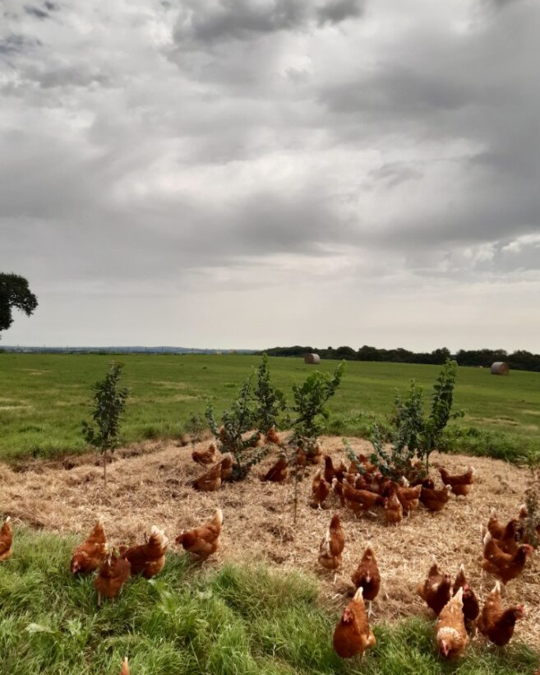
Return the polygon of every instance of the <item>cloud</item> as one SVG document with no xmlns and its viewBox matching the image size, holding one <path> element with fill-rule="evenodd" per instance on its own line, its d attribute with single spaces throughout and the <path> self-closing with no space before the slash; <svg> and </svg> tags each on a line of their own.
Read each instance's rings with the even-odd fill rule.
<svg viewBox="0 0 540 675">
<path fill-rule="evenodd" d="M 451 302 L 457 348 L 460 329 L 469 329 L 458 308 L 490 326 L 476 338 L 494 331 L 486 309 L 491 292 L 502 293 L 522 335 L 533 333 L 535 319 L 527 320 L 522 300 L 540 290 L 538 262 L 540 155 L 540 97 L 536 90 L 538 5 L 525 0 L 487 19 L 477 0 L 457 4 L 414 0 L 406 7 L 391 0 L 374 3 L 319 0 L 219 0 L 173 3 L 150 0 L 123 1 L 31 5 L 50 13 L 54 20 L 39 20 L 14 0 L 7 0 L 9 20 L 0 26 L 0 236 L 0 265 L 30 276 L 44 295 L 44 316 L 60 317 L 60 307 L 68 307 L 75 325 L 87 301 L 94 320 L 103 305 L 121 317 L 114 339 L 126 342 L 159 318 L 156 303 L 171 317 L 203 307 L 189 322 L 193 343 L 206 341 L 211 316 L 219 316 L 230 346 L 238 346 L 235 318 L 259 297 L 264 307 L 242 338 L 242 344 L 301 342 L 299 332 L 305 331 L 306 342 L 352 343 L 372 325 L 371 342 L 382 345 L 391 320 L 404 327 L 428 312 L 409 307 L 411 302 L 425 303 L 434 321 L 449 330 L 441 298 Z M 409 327 L 410 347 L 437 346 L 435 331 L 424 343 L 418 325 Z M 267 307 L 274 310 L 280 332 L 258 336 Z M 38 328 L 45 341 L 59 334 L 46 317 Z M 173 324 L 179 338 L 158 341 L 184 342 L 185 321 Z M 148 339 L 166 328 L 148 328 Z M 209 342 L 226 346 L 217 333 Z M 352 317 L 350 306 L 363 309 Z"/>
<path fill-rule="evenodd" d="M 364 4 L 363 0 L 332 0 L 320 6 L 317 10 L 318 19 L 320 24 L 330 23 L 331 24 L 338 24 L 351 18 L 356 18 L 362 16 L 364 9 Z"/>
<path fill-rule="evenodd" d="M 25 35 L 13 34 L 8 34 L 4 37 L 0 39 L 0 55 L 4 54 L 5 55 L 16 54 L 40 45 L 39 40 L 28 38 Z"/>
<path fill-rule="evenodd" d="M 318 3 L 312 0 L 217 0 L 207 1 L 193 0 L 183 5 L 174 32 L 175 40 L 181 47 L 188 43 L 210 44 L 233 40 L 248 40 L 267 34 L 271 34 L 283 31 L 299 31 L 304 30 L 316 23 L 320 25 L 340 23 L 349 19 L 361 16 L 363 9 L 363 0 L 328 0 Z"/>
<path fill-rule="evenodd" d="M 40 20 L 44 20 L 50 18 L 50 15 L 45 11 L 38 7 L 30 5 L 25 5 L 24 10 L 27 14 L 36 18 Z"/>
</svg>

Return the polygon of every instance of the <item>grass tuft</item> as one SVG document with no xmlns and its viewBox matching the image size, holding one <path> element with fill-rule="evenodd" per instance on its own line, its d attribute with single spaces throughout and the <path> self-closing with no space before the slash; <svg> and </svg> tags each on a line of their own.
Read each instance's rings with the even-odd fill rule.
<svg viewBox="0 0 540 675">
<path fill-rule="evenodd" d="M 442 663 L 435 649 L 433 624 L 419 619 L 374 627 L 378 642 L 362 663 L 358 658 L 345 662 L 333 652 L 331 639 L 338 616 L 329 612 L 319 600 L 316 580 L 300 573 L 284 574 L 262 566 L 242 567 L 228 564 L 216 571 L 204 571 L 188 562 L 187 557 L 170 554 L 161 576 L 149 582 L 141 578 L 130 580 L 117 602 L 107 602 L 98 610 L 92 577 L 73 577 L 69 571 L 69 559 L 75 540 L 18 528 L 15 533 L 14 556 L 0 565 L 0 675 L 118 675 L 123 656 L 129 656 L 132 675 L 201 675 L 211 673 L 222 675 L 347 675 L 439 675 L 446 672 L 461 675 L 531 675 L 540 662 L 539 655 L 517 642 L 504 649 L 473 647 L 458 664 Z"/>
</svg>

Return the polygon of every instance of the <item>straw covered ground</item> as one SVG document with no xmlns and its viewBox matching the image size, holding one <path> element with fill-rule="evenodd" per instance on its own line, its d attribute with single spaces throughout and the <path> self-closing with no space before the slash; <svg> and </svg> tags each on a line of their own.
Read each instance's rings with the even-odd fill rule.
<svg viewBox="0 0 540 675">
<path fill-rule="evenodd" d="M 383 512 L 357 519 L 330 494 L 325 510 L 310 508 L 311 479 L 316 469 L 312 467 L 301 486 L 297 528 L 293 528 L 293 484 L 261 483 L 258 477 L 275 458 L 274 452 L 244 482 L 226 484 L 216 493 L 197 493 L 190 483 L 203 470 L 191 460 L 192 445 L 180 446 L 164 442 L 123 448 L 108 469 L 108 488 L 104 491 L 102 473 L 96 457 L 87 456 L 54 464 L 36 463 L 17 468 L 2 465 L 0 473 L 0 511 L 24 524 L 64 534 L 86 535 L 101 514 L 111 543 L 139 543 L 153 524 L 164 529 L 172 542 L 177 534 L 208 519 L 218 505 L 224 510 L 222 547 L 209 565 L 219 565 L 221 561 L 264 562 L 283 569 L 303 569 L 320 577 L 322 601 L 337 609 L 345 605 L 351 588 L 350 577 L 369 539 L 374 546 L 383 580 L 382 590 L 374 606 L 374 622 L 414 615 L 429 616 L 429 612 L 415 593 L 417 583 L 424 579 L 434 554 L 442 569 L 455 576 L 462 562 L 472 585 L 482 599 L 493 586 L 493 579 L 481 577 L 482 534 L 491 508 L 496 507 L 501 521 L 516 515 L 527 483 L 527 470 L 494 459 L 434 455 L 433 464 L 447 467 L 453 473 L 472 465 L 478 472 L 471 494 L 465 499 L 452 497 L 443 512 L 433 515 L 422 507 L 397 527 L 386 525 Z M 532 647 L 540 648 L 540 561 L 537 553 L 522 575 L 503 591 L 507 603 L 524 603 L 527 617 L 516 626 L 516 637 Z M 334 586 L 333 575 L 318 567 L 317 556 L 319 544 L 334 511 L 339 511 L 346 537 L 343 568 Z M 344 458 L 342 439 L 327 436 L 322 439 L 323 451 L 337 459 Z M 349 438 L 352 447 L 358 451 L 367 450 L 368 442 Z M 195 447 L 205 448 L 208 440 Z"/>
</svg>

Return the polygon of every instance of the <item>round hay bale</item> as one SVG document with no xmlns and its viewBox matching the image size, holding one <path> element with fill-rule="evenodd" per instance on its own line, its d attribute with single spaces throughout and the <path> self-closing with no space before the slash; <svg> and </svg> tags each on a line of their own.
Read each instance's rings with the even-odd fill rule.
<svg viewBox="0 0 540 675">
<path fill-rule="evenodd" d="M 309 364 L 319 364 L 320 362 L 320 357 L 318 354 L 314 353 L 309 353 L 311 354 L 306 354 L 304 357 L 304 363 Z"/>
<path fill-rule="evenodd" d="M 509 367 L 508 363 L 504 362 L 494 362 L 491 366 L 491 374 L 496 375 L 502 375 L 506 376 L 509 375 Z"/>
</svg>

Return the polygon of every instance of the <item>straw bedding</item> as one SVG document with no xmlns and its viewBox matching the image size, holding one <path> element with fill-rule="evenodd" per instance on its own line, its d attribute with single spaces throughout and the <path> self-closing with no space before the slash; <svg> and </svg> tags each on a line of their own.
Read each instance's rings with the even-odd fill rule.
<svg viewBox="0 0 540 675">
<path fill-rule="evenodd" d="M 422 507 L 397 527 L 386 525 L 381 510 L 358 519 L 331 495 L 322 511 L 310 507 L 311 479 L 316 469 L 312 466 L 301 484 L 297 527 L 293 527 L 293 484 L 260 483 L 259 477 L 276 458 L 273 452 L 243 483 L 225 483 L 217 493 L 197 493 L 190 482 L 203 471 L 191 459 L 192 448 L 205 449 L 209 441 L 183 447 L 163 442 L 130 447 L 118 452 L 108 471 L 108 486 L 105 492 L 99 458 L 90 456 L 62 463 L 35 463 L 18 470 L 2 465 L 0 472 L 0 511 L 26 524 L 51 531 L 86 536 L 99 515 L 103 517 L 109 540 L 114 543 L 139 543 L 154 524 L 165 530 L 172 542 L 179 532 L 205 522 L 219 505 L 225 512 L 221 548 L 209 564 L 218 565 L 224 560 L 267 563 L 280 569 L 301 569 L 319 576 L 322 602 L 337 610 L 343 607 L 351 590 L 350 578 L 368 541 L 372 541 L 384 584 L 374 606 L 374 622 L 414 615 L 431 616 L 429 611 L 415 593 L 418 582 L 424 579 L 434 554 L 442 570 L 455 576 L 462 562 L 472 586 L 482 599 L 493 586 L 494 579 L 481 577 L 482 537 L 491 508 L 495 506 L 502 522 L 516 515 L 527 484 L 527 470 L 494 459 L 433 455 L 433 463 L 456 473 L 471 465 L 477 470 L 476 481 L 468 498 L 451 498 L 442 513 L 432 514 Z M 516 637 L 540 649 L 540 557 L 536 553 L 520 578 L 511 582 L 503 592 L 505 603 L 524 603 L 527 617 L 516 625 Z M 317 564 L 318 547 L 333 513 L 339 511 L 346 538 L 342 569 L 334 585 L 332 575 Z M 337 460 L 344 458 L 342 439 L 327 437 L 322 439 L 323 450 Z M 365 440 L 349 439 L 356 452 L 372 449 Z"/>
</svg>

